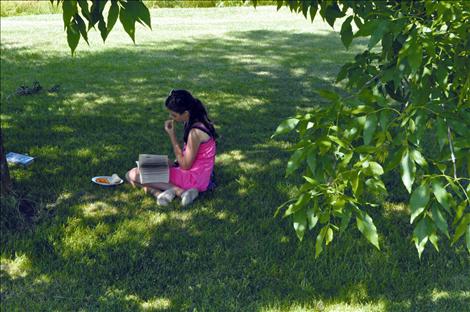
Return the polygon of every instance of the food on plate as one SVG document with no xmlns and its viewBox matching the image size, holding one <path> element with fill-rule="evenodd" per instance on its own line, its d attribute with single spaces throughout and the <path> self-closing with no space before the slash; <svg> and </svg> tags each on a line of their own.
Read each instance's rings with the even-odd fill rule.
<svg viewBox="0 0 470 312">
<path fill-rule="evenodd" d="M 107 180 L 109 179 L 103 178 L 97 178 L 96 181 L 97 182 L 105 184 L 109 184 L 111 183 Z"/>
</svg>

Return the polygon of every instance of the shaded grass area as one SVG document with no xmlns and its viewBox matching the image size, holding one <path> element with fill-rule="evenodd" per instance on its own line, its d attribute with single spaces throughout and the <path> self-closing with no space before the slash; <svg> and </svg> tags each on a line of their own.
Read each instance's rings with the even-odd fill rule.
<svg viewBox="0 0 470 312">
<path fill-rule="evenodd" d="M 290 22 L 300 31 L 292 31 L 273 19 L 269 22 L 267 9 L 258 11 L 261 17 L 248 26 L 243 17 L 247 9 L 164 11 L 175 20 L 168 33 L 143 33 L 137 47 L 130 46 L 119 28 L 116 38 L 105 46 L 82 47 L 76 58 L 71 58 L 65 46 L 52 46 L 47 42 L 57 36 L 49 23 L 25 18 L 26 23 L 44 22 L 49 35 L 33 37 L 21 23 L 13 23 L 10 29 L 2 27 L 1 68 L 2 124 L 4 128 L 6 149 L 28 153 L 38 158 L 29 169 L 12 168 L 16 191 L 34 198 L 41 210 L 41 217 L 35 226 L 18 233 L 4 232 L 1 239 L 1 310 L 198 311 L 464 311 L 470 304 L 470 279 L 469 258 L 463 247 L 452 248 L 442 241 L 440 254 L 427 248 L 420 262 L 410 240 L 412 230 L 404 204 L 390 204 L 371 213 L 379 229 L 382 251 L 375 250 L 353 229 L 335 241 L 319 259 L 314 260 L 314 235 L 309 234 L 303 242 L 297 242 L 290 220 L 273 218 L 275 208 L 294 193 L 296 181 L 284 179 L 284 168 L 289 155 L 290 137 L 274 141 L 269 138 L 279 122 L 288 116 L 322 103 L 313 89 L 330 87 L 340 65 L 353 57 L 359 46 L 346 52 L 336 33 L 321 31 L 320 23 L 311 25 L 283 12 L 275 13 L 283 23 Z M 116 172 L 122 176 L 132 166 L 139 153 L 171 153 L 171 147 L 162 128 L 168 113 L 163 110 L 163 101 L 171 88 L 188 88 L 206 104 L 220 134 L 216 167 L 218 186 L 215 192 L 202 195 L 192 207 L 181 209 L 178 202 L 167 208 L 157 207 L 153 199 L 126 185 L 113 189 L 102 189 L 89 183 L 92 176 Z M 61 84 L 60 92 L 26 97 L 7 97 L 20 85 L 38 79 L 44 87 Z M 50 22 L 61 25 L 59 17 Z M 186 20 L 191 14 L 193 23 Z"/>
</svg>

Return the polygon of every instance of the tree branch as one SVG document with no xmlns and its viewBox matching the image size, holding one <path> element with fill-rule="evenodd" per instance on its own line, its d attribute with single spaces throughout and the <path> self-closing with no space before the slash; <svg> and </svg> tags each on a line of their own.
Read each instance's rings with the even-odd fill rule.
<svg viewBox="0 0 470 312">
<path fill-rule="evenodd" d="M 455 157 L 453 143 L 452 139 L 450 126 L 447 124 L 447 131 L 449 143 L 450 150 L 451 154 L 451 158 L 453 165 L 454 175 L 454 179 L 458 179 L 457 174 L 456 159 Z M 445 122 L 447 123 L 447 121 Z"/>
</svg>

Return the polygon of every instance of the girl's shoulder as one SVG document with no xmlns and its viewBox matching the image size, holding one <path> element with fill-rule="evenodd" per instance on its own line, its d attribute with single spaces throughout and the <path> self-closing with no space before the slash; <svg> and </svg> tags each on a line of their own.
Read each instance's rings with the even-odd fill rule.
<svg viewBox="0 0 470 312">
<path fill-rule="evenodd" d="M 206 131 L 198 127 L 192 127 L 190 130 L 189 135 L 192 136 L 197 137 L 201 143 L 204 143 L 210 140 L 211 138 L 210 134 Z"/>
<path fill-rule="evenodd" d="M 193 124 L 192 124 L 190 129 L 189 130 L 190 132 L 196 129 L 197 130 L 199 130 L 211 136 L 210 130 L 201 122 L 197 122 Z"/>
</svg>

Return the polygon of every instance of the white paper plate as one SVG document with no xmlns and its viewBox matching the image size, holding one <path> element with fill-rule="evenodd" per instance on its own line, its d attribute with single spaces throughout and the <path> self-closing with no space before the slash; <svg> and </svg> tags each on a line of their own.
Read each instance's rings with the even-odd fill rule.
<svg viewBox="0 0 470 312">
<path fill-rule="evenodd" d="M 99 185 L 104 186 L 113 186 L 118 185 L 123 183 L 123 181 L 122 179 L 116 183 L 103 183 L 96 180 L 100 178 L 105 179 L 109 181 L 111 178 L 111 176 L 96 176 L 91 179 L 91 181 Z"/>
</svg>

